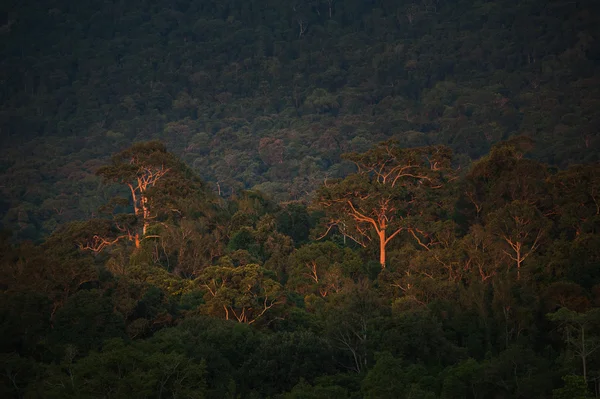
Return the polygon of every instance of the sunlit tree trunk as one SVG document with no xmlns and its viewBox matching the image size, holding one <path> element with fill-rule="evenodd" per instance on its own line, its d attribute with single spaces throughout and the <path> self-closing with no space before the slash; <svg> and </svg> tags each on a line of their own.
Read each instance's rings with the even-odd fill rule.
<svg viewBox="0 0 600 399">
<path fill-rule="evenodd" d="M 380 263 L 383 269 L 384 267 L 385 269 L 386 261 L 386 243 L 385 230 L 381 230 L 378 235 L 379 236 L 380 246 Z"/>
</svg>

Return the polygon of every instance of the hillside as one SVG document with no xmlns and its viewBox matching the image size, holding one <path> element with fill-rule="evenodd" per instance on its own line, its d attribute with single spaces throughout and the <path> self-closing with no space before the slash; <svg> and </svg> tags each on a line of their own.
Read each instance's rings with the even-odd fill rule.
<svg viewBox="0 0 600 399">
<path fill-rule="evenodd" d="M 532 139 L 522 136 L 495 144 L 490 151 L 464 171 L 455 166 L 450 148 L 440 145 L 406 148 L 391 140 L 343 157 L 358 167 L 344 179 L 330 179 L 317 190 L 309 207 L 297 203 L 278 205 L 256 191 L 245 191 L 224 200 L 159 141 L 141 142 L 115 154 L 98 169 L 98 174 L 108 186 L 120 187 L 129 195 L 110 198 L 99 210 L 99 216 L 61 225 L 40 244 L 13 242 L 8 234 L 0 234 L 0 396 L 4 398 L 137 398 L 410 399 L 473 399 L 484 398 L 555 399 L 592 398 L 600 373 L 600 163 L 590 163 L 559 170 L 524 156 L 533 146 Z"/>
<path fill-rule="evenodd" d="M 557 166 L 600 160 L 599 6 L 597 1 L 477 1 L 472 0 L 374 1 L 233 1 L 49 1 L 2 2 L 0 40 L 0 121 L 2 153 L 0 157 L 0 213 L 3 227 L 13 230 L 17 239 L 40 239 L 62 222 L 94 216 L 99 205 L 115 194 L 93 174 L 109 155 L 138 141 L 159 139 L 224 197 L 248 188 L 261 190 L 277 201 L 306 200 L 326 179 L 344 176 L 351 170 L 339 155 L 351 151 L 365 151 L 373 144 L 393 137 L 405 146 L 448 144 L 457 154 L 455 163 L 465 166 L 488 151 L 493 143 L 517 134 L 535 138 L 534 158 Z"/>
</svg>

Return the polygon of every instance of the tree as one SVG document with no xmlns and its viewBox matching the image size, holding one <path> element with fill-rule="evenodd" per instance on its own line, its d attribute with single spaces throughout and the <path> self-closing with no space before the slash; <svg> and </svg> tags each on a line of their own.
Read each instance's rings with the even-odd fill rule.
<svg viewBox="0 0 600 399">
<path fill-rule="evenodd" d="M 258 150 L 261 159 L 266 165 L 270 166 L 283 163 L 284 155 L 285 148 L 283 140 L 277 138 L 269 137 L 260 138 Z"/>
<path fill-rule="evenodd" d="M 587 383 L 587 366 L 589 357 L 600 348 L 600 337 L 594 334 L 594 327 L 600 323 L 600 309 L 595 308 L 584 313 L 579 313 L 566 308 L 562 308 L 555 312 L 547 314 L 548 319 L 559 324 L 565 335 L 565 342 L 572 351 L 580 358 L 582 365 L 583 378 Z"/>
<path fill-rule="evenodd" d="M 500 248 L 493 234 L 480 225 L 477 224 L 470 227 L 469 233 L 462 238 L 459 244 L 464 254 L 464 269 L 473 273 L 481 282 L 485 282 L 497 274 L 502 263 L 502 248 Z"/>
<path fill-rule="evenodd" d="M 545 218 L 536 208 L 523 201 L 514 201 L 490 215 L 490 222 L 489 224 L 491 231 L 507 244 L 508 249 L 503 251 L 511 260 L 515 262 L 517 269 L 517 278 L 520 279 L 523 262 L 532 254 L 538 250 L 541 244 L 543 239 L 550 227 L 550 221 Z"/>
<path fill-rule="evenodd" d="M 529 398 L 535 398 L 548 397 L 549 391 L 551 387 L 549 383 L 553 374 L 551 365 L 548 359 L 535 353 L 529 346 L 511 345 L 511 346 L 490 359 L 487 359 L 481 363 L 482 367 L 481 379 L 482 385 L 482 398 L 494 397 Z"/>
<path fill-rule="evenodd" d="M 52 331 L 50 335 L 50 342 L 60 347 L 66 345 L 74 345 L 80 351 L 84 353 L 91 349 L 99 349 L 105 339 L 124 336 L 125 325 L 122 316 L 114 312 L 112 298 L 106 298 L 100 290 L 83 290 L 70 297 L 66 304 L 56 312 Z"/>
<path fill-rule="evenodd" d="M 523 157 L 532 148 L 533 142 L 529 137 L 518 136 L 507 141 L 496 144 L 488 155 L 474 163 L 466 177 L 466 186 L 464 192 L 465 198 L 474 208 L 476 218 L 484 217 L 489 213 L 501 208 L 513 201 L 520 201 L 543 210 L 547 207 L 548 191 L 546 180 L 548 176 L 548 168 L 543 164 Z"/>
<path fill-rule="evenodd" d="M 274 280 L 267 277 L 267 271 L 256 264 L 250 264 L 245 266 L 235 267 L 218 266 L 206 268 L 198 278 L 197 283 L 202 289 L 206 290 L 204 310 L 210 314 L 220 314 L 227 320 L 236 320 L 241 323 L 253 324 L 262 317 L 271 309 L 283 303 L 281 285 Z"/>
<path fill-rule="evenodd" d="M 0 394 L 4 397 L 10 398 L 11 397 L 15 398 L 32 397 L 24 393 L 25 387 L 35 381 L 36 377 L 39 378 L 37 374 L 41 374 L 41 366 L 32 359 L 22 357 L 15 353 L 7 353 L 3 351 L 0 354 L 0 361 L 3 365 L 0 374 L 0 379 L 3 383 L 0 384 Z"/>
<path fill-rule="evenodd" d="M 203 238 L 206 255 L 210 259 L 220 252 L 220 247 L 213 242 L 219 241 L 218 212 L 215 198 L 206 191 L 204 184 L 188 167 L 167 151 L 165 145 L 156 141 L 135 144 L 129 148 L 114 155 L 110 164 L 100 168 L 97 172 L 106 181 L 119 183 L 126 186 L 131 196 L 130 200 L 123 198 L 114 198 L 100 209 L 104 213 L 108 213 L 112 218 L 93 219 L 80 226 L 80 233 L 77 241 L 81 249 L 90 250 L 97 253 L 122 240 L 132 241 L 138 250 L 143 239 L 163 237 L 163 253 L 168 257 L 164 247 L 164 238 L 179 239 L 179 243 L 170 241 L 172 247 L 184 248 L 191 235 L 199 235 Z M 154 255 L 156 262 L 160 258 L 158 243 Z M 183 274 L 189 272 L 189 267 L 185 266 L 180 270 Z M 133 209 L 133 213 L 123 213 L 130 205 Z"/>
<path fill-rule="evenodd" d="M 53 317 L 58 309 L 63 306 L 69 297 L 79 290 L 84 284 L 92 282 L 99 277 L 90 254 L 80 252 L 74 244 L 77 235 L 73 233 L 72 224 L 60 227 L 49 237 L 43 245 L 36 247 L 30 244 L 22 245 L 19 250 L 12 253 L 6 252 L 6 258 L 2 260 L 0 271 L 0 282 L 5 285 L 7 294 L 17 297 L 23 293 L 32 293 L 32 298 L 43 294 L 51 303 L 51 317 Z M 39 310 L 44 309 L 41 305 Z"/>
<path fill-rule="evenodd" d="M 360 269 L 361 262 L 359 257 L 348 248 L 341 248 L 331 242 L 321 242 L 306 245 L 295 251 L 289 258 L 289 275 L 288 286 L 292 287 L 297 291 L 304 294 L 314 293 L 324 298 L 329 294 L 339 292 L 352 274 L 356 274 Z"/>
<path fill-rule="evenodd" d="M 434 399 L 436 396 L 434 392 L 429 391 L 431 385 L 432 379 L 428 377 L 426 368 L 420 364 L 405 365 L 402 359 L 396 358 L 388 352 L 377 353 L 375 365 L 368 372 L 363 380 L 361 390 L 364 398 L 385 398 L 383 397 L 404 399 L 413 398 Z"/>
<path fill-rule="evenodd" d="M 399 147 L 395 141 L 388 141 L 380 144 L 363 154 L 346 154 L 344 158 L 354 163 L 358 171 L 344 179 L 330 183 L 326 181 L 317 194 L 315 205 L 325 211 L 327 216 L 326 231 L 318 238 L 323 238 L 335 227 L 342 234 L 365 248 L 372 241 L 378 242 L 381 268 L 386 268 L 386 248 L 391 241 L 402 232 L 406 231 L 420 244 L 426 245 L 431 239 L 431 235 L 427 230 L 427 223 L 436 219 L 445 209 L 447 197 L 441 195 L 451 178 L 451 152 L 446 146 L 435 146 L 404 149 Z"/>
<path fill-rule="evenodd" d="M 178 275 L 189 278 L 195 275 L 199 270 L 212 264 L 213 260 L 224 253 L 224 233 L 220 225 L 213 225 L 213 221 L 208 218 L 186 217 L 178 221 L 177 225 L 164 223 L 158 231 L 162 237 L 155 243 L 154 255 L 168 270 Z"/>
<path fill-rule="evenodd" d="M 348 370 L 359 374 L 367 369 L 370 361 L 369 356 L 370 343 L 373 339 L 373 322 L 381 312 L 381 304 L 370 286 L 369 282 L 365 279 L 356 284 L 347 284 L 341 292 L 333 296 L 324 306 L 320 315 L 323 319 L 326 333 L 332 346 L 344 354 L 338 362 Z"/>
<path fill-rule="evenodd" d="M 449 367 L 443 372 L 444 377 L 442 389 L 442 399 L 463 398 L 471 398 L 476 399 L 482 383 L 482 367 L 475 359 L 469 358 L 455 365 Z"/>
<path fill-rule="evenodd" d="M 556 211 L 560 225 L 563 227 L 572 229 L 576 235 L 588 232 L 597 232 L 600 221 L 600 164 L 595 164 L 586 165 L 576 165 L 558 173 L 552 177 L 552 181 L 555 192 L 554 193 Z"/>
<path fill-rule="evenodd" d="M 289 390 L 301 380 L 305 379 L 311 382 L 320 375 L 333 372 L 337 369 L 334 358 L 334 352 L 325 338 L 318 334 L 308 331 L 295 331 L 291 332 L 280 332 L 262 335 L 251 357 L 247 358 L 242 368 L 244 377 L 253 388 L 260 393 L 260 397 L 272 397 L 278 392 L 272 388 Z"/>
<path fill-rule="evenodd" d="M 173 155 L 168 153 L 164 144 L 156 141 L 137 143 L 131 147 L 113 156 L 110 164 L 99 169 L 96 173 L 103 177 L 105 181 L 111 181 L 126 185 L 129 188 L 134 214 L 141 225 L 141 231 L 132 231 L 124 226 L 119 228 L 128 233 L 124 237 L 134 241 L 136 248 L 140 248 L 140 240 L 144 238 L 150 225 L 151 220 L 157 217 L 156 211 L 151 201 L 151 189 L 169 173 L 173 173 L 173 168 L 179 163 Z M 89 249 L 101 250 L 107 243 L 103 246 L 94 246 Z"/>
<path fill-rule="evenodd" d="M 321 88 L 317 88 L 306 98 L 305 103 L 314 110 L 318 113 L 322 113 L 334 111 L 338 109 L 339 105 L 335 97 L 326 90 Z"/>
<path fill-rule="evenodd" d="M 54 365 L 47 368 L 46 386 L 41 386 L 37 392 L 30 392 L 35 397 L 41 396 L 55 398 L 96 397 L 137 397 L 154 398 L 177 397 L 200 399 L 207 397 L 206 366 L 205 361 L 196 361 L 168 346 L 147 342 L 135 342 L 127 344 L 121 339 L 115 338 L 106 341 L 101 352 L 93 351 L 83 358 L 75 359 L 76 352 L 74 348 L 67 355 L 60 365 Z"/>
<path fill-rule="evenodd" d="M 328 7 L 328 11 L 329 19 L 333 18 L 332 17 L 335 3 L 336 0 L 327 0 Z"/>
<path fill-rule="evenodd" d="M 311 217 L 307 211 L 305 204 L 294 203 L 290 203 L 278 212 L 277 217 L 277 230 L 292 238 L 296 247 L 304 243 L 308 240 L 311 226 Z"/>
<path fill-rule="evenodd" d="M 553 390 L 553 399 L 588 399 L 592 398 L 588 390 L 587 384 L 584 378 L 580 376 L 572 375 L 567 375 L 562 377 L 562 379 L 565 383 L 564 387 Z"/>
</svg>

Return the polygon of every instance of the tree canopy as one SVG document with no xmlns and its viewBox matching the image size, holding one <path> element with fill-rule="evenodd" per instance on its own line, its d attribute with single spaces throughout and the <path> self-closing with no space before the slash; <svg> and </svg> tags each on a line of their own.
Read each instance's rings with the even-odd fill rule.
<svg viewBox="0 0 600 399">
<path fill-rule="evenodd" d="M 326 179 L 310 203 L 277 204 L 259 191 L 245 191 L 231 198 L 221 198 L 159 142 L 138 143 L 118 153 L 97 170 L 109 185 L 118 186 L 125 198 L 109 199 L 94 218 L 63 224 L 41 243 L 13 242 L 11 234 L 0 235 L 0 330 L 4 338 L 0 350 L 3 365 L 0 388 L 4 397 L 212 397 L 428 397 L 433 398 L 524 397 L 590 397 L 600 369 L 599 254 L 593 172 L 596 164 L 575 165 L 562 171 L 526 157 L 523 138 L 499 143 L 491 152 L 462 172 L 446 146 L 402 147 L 398 142 L 385 141 L 367 150 L 342 156 L 355 166 L 344 179 Z M 130 242 L 128 234 L 140 237 Z"/>
<path fill-rule="evenodd" d="M 140 0 L 103 2 L 22 0 L 0 3 L 0 398 L 382 398 L 589 398 L 600 393 L 600 235 L 600 154 L 599 3 L 595 0 L 410 0 L 194 1 Z"/>
</svg>

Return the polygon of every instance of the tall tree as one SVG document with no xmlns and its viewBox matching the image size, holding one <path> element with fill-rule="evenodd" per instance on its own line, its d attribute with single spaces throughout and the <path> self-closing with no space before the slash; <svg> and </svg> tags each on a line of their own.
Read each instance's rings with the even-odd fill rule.
<svg viewBox="0 0 600 399">
<path fill-rule="evenodd" d="M 349 277 L 354 274 L 355 278 L 360 270 L 361 260 L 350 248 L 340 248 L 332 242 L 320 242 L 306 245 L 295 251 L 289 258 L 289 275 L 288 286 L 303 294 L 317 294 L 324 298 L 331 294 L 339 292 L 348 281 Z"/>
<path fill-rule="evenodd" d="M 324 210 L 327 216 L 325 236 L 335 227 L 342 234 L 365 248 L 371 241 L 378 242 L 381 268 L 386 268 L 386 249 L 389 243 L 402 232 L 408 232 L 420 244 L 424 245 L 431 240 L 431 235 L 427 230 L 427 224 L 445 210 L 446 196 L 436 194 L 442 192 L 452 178 L 450 149 L 444 146 L 436 146 L 413 148 L 400 148 L 395 141 L 387 141 L 362 154 L 354 153 L 344 155 L 345 159 L 354 162 L 358 171 L 344 179 L 330 183 L 326 181 L 317 194 L 316 206 Z"/>
<path fill-rule="evenodd" d="M 131 199 L 116 198 L 103 208 L 113 213 L 113 206 L 127 207 L 132 206 L 133 213 L 116 213 L 110 223 L 106 218 L 89 222 L 98 226 L 87 230 L 86 239 L 80 240 L 80 247 L 97 252 L 123 239 L 133 242 L 138 249 L 143 239 L 158 236 L 150 233 L 151 228 L 156 233 L 155 225 L 165 226 L 165 221 L 175 222 L 187 217 L 196 220 L 200 217 L 214 218 L 214 210 L 206 205 L 211 201 L 202 182 L 184 164 L 168 151 L 163 143 L 156 141 L 137 143 L 113 156 L 109 165 L 101 167 L 97 172 L 105 181 L 119 183 L 127 186 Z"/>
<path fill-rule="evenodd" d="M 492 232 L 500 238 L 508 247 L 504 252 L 515 264 L 517 268 L 517 277 L 520 278 L 522 265 L 527 258 L 538 250 L 543 240 L 551 225 L 550 221 L 546 218 L 534 207 L 523 201 L 514 201 L 495 212 L 490 214 L 490 219 L 489 226 Z"/>
<path fill-rule="evenodd" d="M 139 247 L 139 240 L 146 235 L 151 220 L 156 217 L 148 193 L 166 174 L 170 172 L 177 161 L 174 156 L 168 153 L 164 144 L 157 141 L 142 143 L 136 143 L 131 147 L 113 156 L 110 164 L 99 169 L 96 173 L 106 180 L 124 184 L 128 187 L 130 192 L 134 213 L 142 224 L 141 235 L 134 233 L 136 247 Z"/>
<path fill-rule="evenodd" d="M 584 380 L 587 381 L 587 368 L 589 357 L 600 348 L 600 338 L 597 334 L 597 327 L 600 321 L 600 309 L 596 308 L 590 310 L 584 313 L 579 313 L 566 308 L 562 308 L 555 312 L 546 316 L 552 321 L 558 324 L 565 334 L 565 342 L 568 346 L 580 359 L 582 363 L 582 369 Z"/>
<path fill-rule="evenodd" d="M 281 285 L 274 280 L 268 277 L 268 271 L 255 264 L 236 267 L 218 266 L 205 268 L 196 281 L 201 288 L 206 291 L 205 303 L 202 307 L 204 311 L 210 314 L 224 316 L 226 320 L 236 320 L 241 323 L 253 324 L 265 315 L 268 311 L 277 306 L 283 304 L 282 289 Z"/>
</svg>

